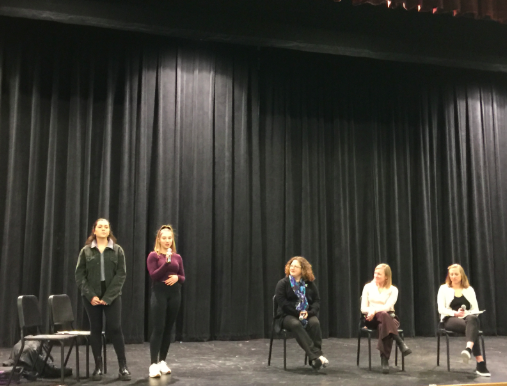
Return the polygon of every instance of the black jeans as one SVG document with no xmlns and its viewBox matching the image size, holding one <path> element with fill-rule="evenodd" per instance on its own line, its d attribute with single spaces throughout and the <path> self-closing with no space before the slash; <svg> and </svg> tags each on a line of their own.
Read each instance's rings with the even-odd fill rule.
<svg viewBox="0 0 507 386">
<path fill-rule="evenodd" d="M 157 363 L 160 361 L 165 361 L 170 346 L 171 332 L 173 326 L 176 320 L 179 310 L 181 302 L 181 286 L 178 282 L 171 286 L 167 285 L 163 282 L 154 282 L 151 297 L 150 306 L 152 325 L 152 331 L 150 339 L 150 349 L 151 363 Z"/>
<path fill-rule="evenodd" d="M 90 343 L 92 347 L 92 351 L 95 358 L 101 357 L 102 341 L 103 316 L 105 315 L 106 321 L 106 335 L 112 342 L 119 362 L 126 361 L 124 337 L 123 336 L 121 324 L 121 296 L 118 296 L 111 304 L 106 306 L 102 305 L 93 306 L 84 296 L 83 298 L 84 306 L 90 322 Z"/>
<path fill-rule="evenodd" d="M 475 315 L 470 315 L 463 319 L 455 317 L 450 317 L 444 320 L 444 328 L 448 330 L 456 332 L 465 334 L 468 341 L 474 342 L 472 352 L 474 356 L 481 356 L 481 350 L 478 335 L 480 324 L 478 317 Z"/>
<path fill-rule="evenodd" d="M 283 318 L 282 327 L 294 334 L 296 340 L 300 346 L 306 353 L 310 361 L 319 358 L 322 354 L 321 345 L 322 347 L 322 336 L 319 319 L 315 316 L 308 318 L 308 323 L 305 329 L 297 317 L 288 315 Z"/>
</svg>

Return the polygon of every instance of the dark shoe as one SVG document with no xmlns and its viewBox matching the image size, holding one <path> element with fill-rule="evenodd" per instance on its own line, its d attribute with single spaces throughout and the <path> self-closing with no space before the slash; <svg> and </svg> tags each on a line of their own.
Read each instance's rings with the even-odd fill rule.
<svg viewBox="0 0 507 386">
<path fill-rule="evenodd" d="M 401 352 L 403 356 L 406 356 L 412 353 L 411 349 L 409 349 L 402 338 L 398 335 L 393 335 L 393 337 Z"/>
<path fill-rule="evenodd" d="M 488 370 L 484 361 L 477 363 L 476 371 L 476 375 L 477 374 L 484 377 L 490 377 L 491 375 Z"/>
<path fill-rule="evenodd" d="M 321 360 L 319 358 L 312 361 L 311 360 L 311 365 L 313 369 L 317 371 L 321 369 L 323 364 Z"/>
<path fill-rule="evenodd" d="M 131 379 L 131 374 L 127 367 L 126 362 L 127 361 L 120 361 L 119 364 L 119 379 L 122 381 L 130 381 Z"/>
<path fill-rule="evenodd" d="M 389 374 L 389 363 L 387 358 L 382 355 L 381 354 L 381 359 L 382 373 L 385 374 Z"/>
<path fill-rule="evenodd" d="M 95 360 L 95 368 L 92 374 L 92 380 L 95 381 L 99 381 L 102 379 L 103 371 L 103 366 L 102 357 L 96 357 Z"/>
</svg>

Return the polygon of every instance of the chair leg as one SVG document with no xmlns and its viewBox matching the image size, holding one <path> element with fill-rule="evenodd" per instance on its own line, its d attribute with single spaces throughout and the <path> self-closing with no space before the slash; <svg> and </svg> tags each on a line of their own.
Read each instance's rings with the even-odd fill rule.
<svg viewBox="0 0 507 386">
<path fill-rule="evenodd" d="M 396 347 L 395 348 L 395 365 L 397 368 L 398 364 L 398 346 L 395 341 L 394 343 Z"/>
<path fill-rule="evenodd" d="M 64 366 L 66 366 L 68 362 L 70 355 L 74 346 L 74 339 L 71 343 L 71 345 L 69 349 L 66 357 L 65 360 Z"/>
<path fill-rule="evenodd" d="M 89 340 L 87 337 L 86 342 L 86 378 L 89 378 Z"/>
<path fill-rule="evenodd" d="M 371 333 L 368 332 L 368 344 L 369 360 L 369 369 L 371 372 Z"/>
<path fill-rule="evenodd" d="M 482 353 L 484 360 L 485 364 L 487 364 L 486 359 L 486 355 L 485 348 L 484 339 L 483 335 L 479 336 L 481 337 Z"/>
<path fill-rule="evenodd" d="M 271 357 L 272 353 L 272 344 L 273 346 L 274 332 L 272 327 L 271 334 L 270 343 L 269 347 L 268 362 L 268 366 L 270 366 Z"/>
<path fill-rule="evenodd" d="M 13 376 L 14 373 L 18 364 L 22 353 L 24 348 L 24 341 L 22 338 L 21 343 L 21 347 L 19 353 L 19 354 L 15 360 L 14 364 L 6 386 L 9 386 L 12 380 Z"/>
<path fill-rule="evenodd" d="M 357 356 L 357 366 L 359 366 L 360 354 L 360 346 L 361 336 L 361 332 L 359 329 L 358 334 L 358 339 Z"/>
<path fill-rule="evenodd" d="M 440 332 L 437 331 L 437 366 L 439 366 L 440 350 Z"/>
<path fill-rule="evenodd" d="M 80 381 L 80 374 L 79 351 L 79 347 L 77 339 L 79 338 L 76 338 L 78 337 L 74 338 L 75 342 L 76 350 L 75 348 L 76 354 L 76 377 L 78 384 Z"/>
<path fill-rule="evenodd" d="M 447 367 L 449 373 L 450 371 L 450 355 L 449 340 L 449 336 L 446 334 L 445 333 L 446 337 L 447 353 Z"/>
<path fill-rule="evenodd" d="M 43 365 L 42 370 L 40 376 L 42 376 L 48 360 L 50 357 L 54 362 L 54 360 L 51 355 L 51 352 L 53 347 L 53 343 L 51 342 L 49 343 L 49 347 L 46 351 L 46 354 Z M 41 342 L 41 347 L 44 347 L 43 346 L 43 342 Z M 42 352 L 42 348 L 40 350 L 40 352 Z M 63 362 L 62 363 L 63 365 Z"/>
<path fill-rule="evenodd" d="M 65 367 L 64 350 L 64 341 L 60 341 L 61 349 L 61 385 L 64 385 L 64 373 Z"/>
<path fill-rule="evenodd" d="M 288 369 L 286 367 L 286 337 L 287 339 L 285 332 L 284 334 L 284 370 Z"/>
<path fill-rule="evenodd" d="M 400 349 L 400 353 L 402 361 L 402 371 L 405 371 L 405 358 L 403 354 L 403 352 L 402 354 Z M 404 333 L 401 333 L 401 336 L 404 341 Z"/>
</svg>

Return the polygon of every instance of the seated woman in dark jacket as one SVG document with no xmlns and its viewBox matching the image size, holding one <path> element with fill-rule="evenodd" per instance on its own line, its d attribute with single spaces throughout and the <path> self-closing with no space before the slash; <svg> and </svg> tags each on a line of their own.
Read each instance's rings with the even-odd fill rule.
<svg viewBox="0 0 507 386">
<path fill-rule="evenodd" d="M 324 357 L 321 349 L 322 341 L 322 335 L 318 315 L 320 304 L 320 297 L 316 286 L 314 283 L 315 278 L 312 271 L 312 267 L 304 257 L 297 256 L 290 259 L 285 266 L 285 271 L 286 277 L 280 280 L 277 284 L 275 294 L 276 301 L 278 305 L 276 328 L 280 331 L 283 328 L 293 333 L 298 343 L 308 356 L 310 363 L 314 369 L 318 370 L 322 367 L 326 367 L 328 360 Z"/>
</svg>

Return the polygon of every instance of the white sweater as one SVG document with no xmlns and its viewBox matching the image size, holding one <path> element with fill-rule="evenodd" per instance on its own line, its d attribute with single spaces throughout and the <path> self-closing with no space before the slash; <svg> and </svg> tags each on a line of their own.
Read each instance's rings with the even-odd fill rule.
<svg viewBox="0 0 507 386">
<path fill-rule="evenodd" d="M 394 312 L 394 306 L 397 300 L 398 294 L 398 290 L 395 286 L 391 285 L 390 288 L 384 290 L 380 292 L 375 282 L 373 281 L 364 286 L 362 294 L 361 311 L 362 313 L 366 314 L 372 311 L 378 312 L 381 311 L 390 312 Z"/>
<path fill-rule="evenodd" d="M 450 308 L 450 304 L 455 297 L 455 293 L 454 289 L 450 287 L 446 283 L 440 286 L 437 297 L 438 311 L 441 316 L 441 321 L 447 316 L 454 316 L 455 311 Z M 471 308 L 467 312 L 479 311 L 478 303 L 477 301 L 475 292 L 471 285 L 467 288 L 462 288 L 462 295 L 467 299 L 470 304 Z"/>
</svg>

